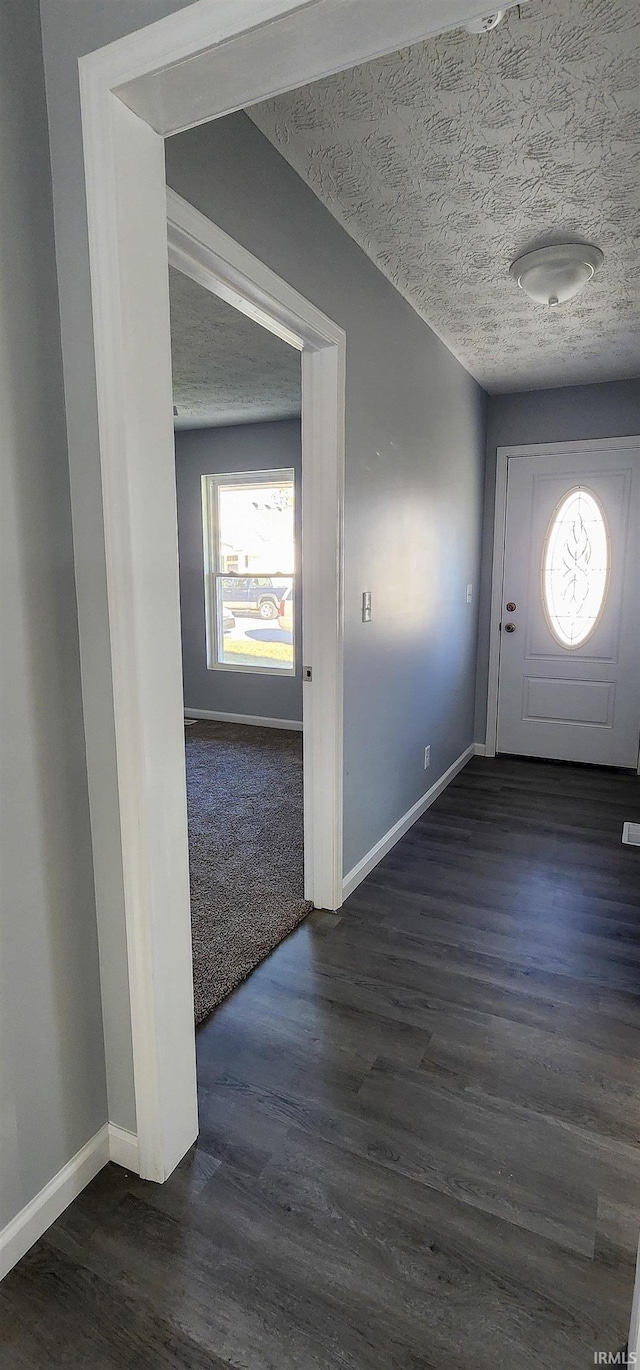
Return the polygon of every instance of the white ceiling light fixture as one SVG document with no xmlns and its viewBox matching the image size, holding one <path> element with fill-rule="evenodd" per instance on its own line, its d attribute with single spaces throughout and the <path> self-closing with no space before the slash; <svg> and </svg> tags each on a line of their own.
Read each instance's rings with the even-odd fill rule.
<svg viewBox="0 0 640 1370">
<path fill-rule="evenodd" d="M 551 246 L 528 252 L 513 262 L 509 269 L 511 276 L 533 301 L 555 307 L 571 299 L 581 291 L 593 277 L 603 262 L 605 256 L 600 249 L 592 245 L 572 243 Z"/>
</svg>

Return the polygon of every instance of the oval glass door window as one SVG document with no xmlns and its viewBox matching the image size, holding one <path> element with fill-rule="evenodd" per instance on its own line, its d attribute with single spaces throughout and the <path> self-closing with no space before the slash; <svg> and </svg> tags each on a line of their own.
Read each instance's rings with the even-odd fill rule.
<svg viewBox="0 0 640 1370">
<path fill-rule="evenodd" d="M 584 644 L 594 631 L 603 608 L 607 590 L 610 564 L 609 541 L 604 515 L 595 494 L 582 486 L 568 492 L 554 511 L 545 542 L 542 571 L 543 601 L 550 629 L 558 642 L 568 648 L 575 648 Z"/>
</svg>

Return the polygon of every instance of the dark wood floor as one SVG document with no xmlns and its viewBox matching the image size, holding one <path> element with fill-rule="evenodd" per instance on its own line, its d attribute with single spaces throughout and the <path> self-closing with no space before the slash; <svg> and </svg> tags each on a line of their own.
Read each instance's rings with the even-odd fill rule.
<svg viewBox="0 0 640 1370">
<path fill-rule="evenodd" d="M 637 780 L 623 775 L 545 763 L 475 759 L 351 898 L 340 915 L 314 914 L 228 1000 L 198 1035 L 201 1134 L 198 1146 L 163 1188 L 144 1183 L 109 1166 L 11 1274 L 0 1290 L 2 1367 L 55 1367 L 280 1370 L 443 1370 L 447 1367 L 571 1370 L 593 1365 L 593 1350 L 618 1351 L 626 1339 L 640 1217 L 640 851 L 621 845 L 622 822 L 637 817 Z"/>
</svg>

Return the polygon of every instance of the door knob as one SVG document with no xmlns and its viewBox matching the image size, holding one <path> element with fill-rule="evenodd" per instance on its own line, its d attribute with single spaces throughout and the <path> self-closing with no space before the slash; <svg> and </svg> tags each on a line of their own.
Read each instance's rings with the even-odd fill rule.
<svg viewBox="0 0 640 1370">
<path fill-rule="evenodd" d="M 512 634 L 516 631 L 516 626 L 513 622 L 509 622 L 505 624 L 505 632 Z"/>
</svg>

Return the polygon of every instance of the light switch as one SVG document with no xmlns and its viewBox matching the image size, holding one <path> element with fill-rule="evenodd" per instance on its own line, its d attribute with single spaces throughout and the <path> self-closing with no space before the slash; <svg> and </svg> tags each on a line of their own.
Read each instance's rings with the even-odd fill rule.
<svg viewBox="0 0 640 1370">
<path fill-rule="evenodd" d="M 472 598 L 473 588 L 472 583 L 468 583 L 466 586 L 466 603 L 469 604 L 472 602 Z"/>
<path fill-rule="evenodd" d="M 365 623 L 371 621 L 372 615 L 371 591 L 364 591 L 362 595 L 362 621 Z"/>
</svg>

